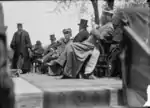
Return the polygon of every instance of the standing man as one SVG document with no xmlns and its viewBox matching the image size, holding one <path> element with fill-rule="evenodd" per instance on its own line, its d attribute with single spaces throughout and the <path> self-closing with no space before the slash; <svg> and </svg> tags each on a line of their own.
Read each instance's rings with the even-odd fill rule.
<svg viewBox="0 0 150 108">
<path fill-rule="evenodd" d="M 12 66 L 13 69 L 17 69 L 18 68 L 22 69 L 23 73 L 26 73 L 30 71 L 31 62 L 29 54 L 31 51 L 31 47 L 32 47 L 30 39 L 30 37 L 27 31 L 23 30 L 23 25 L 20 23 L 18 23 L 17 26 L 18 30 L 15 32 L 12 40 L 10 46 L 14 51 L 13 61 Z"/>
<path fill-rule="evenodd" d="M 89 36 L 89 32 L 87 30 L 88 24 L 87 26 L 88 20 L 82 19 L 81 20 L 79 25 L 78 23 L 79 27 L 79 32 L 75 37 L 73 41 L 74 42 L 82 42 L 86 40 L 86 38 L 87 40 Z"/>
</svg>

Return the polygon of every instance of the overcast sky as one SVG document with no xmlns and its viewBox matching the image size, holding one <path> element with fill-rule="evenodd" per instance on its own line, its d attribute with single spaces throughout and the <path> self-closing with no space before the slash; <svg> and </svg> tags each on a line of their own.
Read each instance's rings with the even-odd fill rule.
<svg viewBox="0 0 150 108">
<path fill-rule="evenodd" d="M 22 2 L 16 1 L 14 2 L 1 2 L 3 3 L 4 13 L 5 25 L 8 26 L 7 33 L 8 40 L 8 44 L 10 44 L 12 37 L 14 33 L 17 29 L 16 28 L 16 24 L 19 23 L 23 23 L 23 25 L 24 29 L 28 31 L 30 35 L 32 43 L 33 44 L 35 44 L 36 40 L 41 40 L 44 45 L 46 45 L 50 43 L 49 39 L 49 35 L 52 33 L 55 33 L 57 39 L 58 39 L 63 36 L 62 31 L 63 28 L 72 28 L 73 34 L 74 37 L 76 33 L 77 35 L 78 30 L 79 16 L 79 9 L 76 7 L 75 6 L 71 8 L 67 11 L 63 11 L 59 14 L 53 13 L 49 13 L 49 11 L 53 10 L 56 6 L 56 2 L 48 1 L 42 2 L 44 1 L 36 1 L 38 2 L 32 1 L 24 1 Z M 88 7 L 89 12 L 90 11 L 94 11 L 93 10 L 91 3 Z M 86 19 L 88 20 L 90 20 L 90 17 L 86 15 Z M 90 25 L 90 21 L 89 21 L 89 25 Z"/>
</svg>

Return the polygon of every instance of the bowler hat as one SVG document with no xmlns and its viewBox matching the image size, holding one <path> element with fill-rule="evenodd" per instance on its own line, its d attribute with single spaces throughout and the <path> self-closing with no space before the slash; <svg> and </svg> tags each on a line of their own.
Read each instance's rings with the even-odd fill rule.
<svg viewBox="0 0 150 108">
<path fill-rule="evenodd" d="M 82 19 L 81 19 L 79 24 L 77 24 L 84 27 L 88 27 L 87 22 L 88 24 L 88 20 Z"/>
</svg>

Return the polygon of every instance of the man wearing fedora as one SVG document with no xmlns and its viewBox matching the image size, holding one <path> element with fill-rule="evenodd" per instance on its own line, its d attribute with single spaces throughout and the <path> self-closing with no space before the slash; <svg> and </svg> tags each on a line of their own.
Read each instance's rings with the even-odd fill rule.
<svg viewBox="0 0 150 108">
<path fill-rule="evenodd" d="M 8 70 L 7 55 L 7 39 L 6 32 L 7 28 L 8 27 L 4 26 L 4 19 L 3 6 L 1 2 L 0 5 L 0 108 L 15 108 L 15 96 L 14 83 L 12 79 L 9 75 Z"/>
<path fill-rule="evenodd" d="M 74 42 L 82 42 L 86 40 L 86 38 L 87 40 L 89 36 L 89 32 L 87 30 L 88 24 L 87 26 L 88 20 L 82 19 L 80 20 L 80 24 L 78 24 L 79 26 L 79 32 L 75 37 L 73 41 Z"/>
<path fill-rule="evenodd" d="M 13 69 L 17 69 L 18 68 L 22 69 L 23 73 L 26 73 L 30 71 L 31 62 L 30 60 L 30 56 L 29 54 L 31 50 L 31 46 L 32 48 L 30 37 L 28 32 L 23 29 L 23 25 L 20 23 L 18 23 L 17 26 L 18 30 L 15 32 L 12 40 L 10 46 L 13 49 L 14 53 L 12 67 Z"/>
</svg>

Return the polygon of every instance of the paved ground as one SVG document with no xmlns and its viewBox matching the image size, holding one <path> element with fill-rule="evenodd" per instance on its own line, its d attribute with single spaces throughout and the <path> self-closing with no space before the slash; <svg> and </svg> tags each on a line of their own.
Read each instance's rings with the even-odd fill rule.
<svg viewBox="0 0 150 108">
<path fill-rule="evenodd" d="M 86 94 L 83 92 L 88 90 L 91 91 L 97 91 L 98 94 L 96 95 L 104 96 L 103 99 L 103 100 L 107 100 L 106 96 L 107 92 L 99 92 L 104 89 L 109 89 L 113 90 L 121 88 L 122 83 L 120 80 L 116 79 L 112 79 L 104 78 L 96 80 L 88 80 L 78 79 L 68 80 L 70 79 L 63 80 L 58 77 L 54 77 L 50 76 L 35 74 L 24 74 L 26 75 L 21 75 L 21 78 L 23 79 L 17 78 L 15 78 L 14 81 L 16 86 L 15 88 L 17 105 L 18 107 L 16 108 L 42 108 L 43 94 L 45 97 L 45 94 L 42 93 L 42 91 L 48 91 L 46 95 L 49 99 L 46 101 L 47 105 L 46 106 L 50 105 L 47 107 L 44 106 L 44 108 L 68 108 L 70 107 L 62 106 L 62 104 L 58 107 L 55 106 L 60 103 L 56 103 L 57 99 L 55 101 L 49 100 L 52 96 L 52 100 L 53 99 L 58 96 L 53 94 L 65 91 L 69 92 L 70 90 L 69 98 L 69 100 L 65 101 L 65 103 L 69 102 L 70 103 L 72 99 L 71 97 L 75 95 L 73 94 L 80 95 L 85 95 L 93 93 L 91 92 L 87 92 L 87 94 Z M 84 105 L 81 106 L 80 104 L 80 107 L 70 106 L 72 108 L 99 108 L 98 106 L 90 106 L 90 103 L 87 107 L 87 104 L 86 107 Z M 115 103 L 117 95 L 113 94 L 113 97 L 115 97 L 111 100 Z M 66 98 L 62 98 L 63 101 Z M 88 102 L 83 102 L 83 103 L 84 104 Z M 104 108 L 109 108 L 107 107 L 101 107 Z M 83 104 L 81 102 L 79 103 L 81 104 Z M 74 92 L 74 93 L 72 92 L 73 90 Z M 53 105 L 51 104 L 54 103 Z"/>
<path fill-rule="evenodd" d="M 13 78 L 13 79 L 15 86 L 16 102 L 16 108 L 42 108 L 42 103 L 43 101 L 42 98 L 43 100 L 42 95 L 43 97 L 42 91 L 33 85 L 29 83 L 21 78 Z"/>
<path fill-rule="evenodd" d="M 22 78 L 28 81 L 32 84 L 33 84 L 39 88 L 44 89 L 44 90 L 47 89 L 52 89 L 52 90 L 57 88 L 61 89 L 65 88 L 64 89 L 67 87 L 70 88 L 77 87 L 75 88 L 81 87 L 79 88 L 91 87 L 91 88 L 95 87 L 95 88 L 99 87 L 103 88 L 103 87 L 107 88 L 105 87 L 112 89 L 118 89 L 122 87 L 122 83 L 121 80 L 113 78 L 102 78 L 94 80 L 78 79 L 60 79 L 60 77 L 54 77 L 45 75 L 35 74 L 24 74 L 26 75 L 21 75 Z"/>
</svg>

